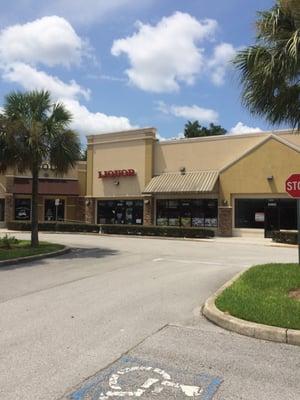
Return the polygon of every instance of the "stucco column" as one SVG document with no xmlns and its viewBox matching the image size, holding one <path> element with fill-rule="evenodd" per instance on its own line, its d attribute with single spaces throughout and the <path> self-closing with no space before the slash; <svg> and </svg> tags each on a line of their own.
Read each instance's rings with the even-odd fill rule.
<svg viewBox="0 0 300 400">
<path fill-rule="evenodd" d="M 5 223 L 10 222 L 14 220 L 14 199 L 13 194 L 6 194 L 5 197 Z"/>
<path fill-rule="evenodd" d="M 153 209 L 154 201 L 152 197 L 149 196 L 144 199 L 144 206 L 143 219 L 143 223 L 145 226 L 149 226 L 153 225 L 153 218 L 154 220 Z"/>
<path fill-rule="evenodd" d="M 91 198 L 86 198 L 85 201 L 85 219 L 86 223 L 88 223 L 92 224 L 96 223 L 95 216 L 95 199 Z"/>
<path fill-rule="evenodd" d="M 233 211 L 232 207 L 226 206 L 220 206 L 219 209 L 219 225 L 218 234 L 223 237 L 231 237 L 233 236 L 232 215 Z"/>
</svg>

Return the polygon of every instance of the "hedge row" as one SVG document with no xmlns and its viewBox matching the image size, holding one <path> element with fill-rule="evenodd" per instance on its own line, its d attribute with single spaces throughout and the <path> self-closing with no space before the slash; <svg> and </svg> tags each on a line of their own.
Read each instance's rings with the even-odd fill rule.
<svg viewBox="0 0 300 400">
<path fill-rule="evenodd" d="M 297 244 L 298 242 L 298 233 L 295 231 L 274 231 L 272 234 L 272 238 L 274 242 L 280 243 L 293 244 Z"/>
<path fill-rule="evenodd" d="M 200 228 L 173 227 L 150 226 L 133 225 L 100 225 L 100 233 L 109 234 L 137 235 L 146 236 L 152 236 L 175 237 L 198 238 L 211 238 L 215 236 L 215 232 L 212 230 Z"/>
<path fill-rule="evenodd" d="M 76 223 L 69 223 L 57 222 L 59 223 L 51 222 L 38 223 L 39 231 L 46 231 L 69 232 L 82 232 L 95 233 L 99 233 L 99 225 L 94 224 Z M 6 223 L 9 230 L 26 231 L 31 231 L 31 222 L 24 222 L 14 221 Z"/>
<path fill-rule="evenodd" d="M 80 232 L 99 233 L 110 234 L 131 235 L 152 236 L 175 237 L 198 238 L 211 238 L 215 236 L 215 232 L 213 230 L 200 228 L 172 227 L 148 226 L 126 225 L 102 225 L 79 223 L 46 222 L 42 223 L 39 223 L 39 231 L 46 231 L 69 232 Z M 31 231 L 31 222 L 24 222 L 14 221 L 6 223 L 9 230 L 24 231 Z"/>
</svg>

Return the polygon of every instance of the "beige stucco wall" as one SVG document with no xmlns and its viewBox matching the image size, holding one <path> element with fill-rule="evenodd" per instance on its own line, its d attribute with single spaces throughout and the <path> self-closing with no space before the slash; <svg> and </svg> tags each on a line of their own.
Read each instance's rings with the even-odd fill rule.
<svg viewBox="0 0 300 400">
<path fill-rule="evenodd" d="M 258 194 L 272 197 L 276 195 L 280 195 L 287 196 L 285 192 L 285 181 L 291 174 L 300 170 L 300 156 L 299 152 L 272 138 L 254 150 L 220 174 L 220 199 L 226 200 L 230 205 L 235 194 L 254 196 Z M 268 176 L 273 176 L 273 180 L 267 180 Z"/>
<path fill-rule="evenodd" d="M 151 179 L 153 174 L 153 143 L 155 139 L 155 130 L 151 128 L 141 130 L 110 134 L 98 135 L 88 137 L 88 158 L 87 181 L 87 196 L 99 198 L 127 198 L 140 197 L 145 187 Z M 137 172 L 135 176 L 99 179 L 99 171 L 120 170 L 125 169 L 133 169 Z"/>
<path fill-rule="evenodd" d="M 278 136 L 286 140 L 295 145 L 300 147 L 300 131 L 294 130 L 296 131 L 282 131 L 277 133 Z"/>
<path fill-rule="evenodd" d="M 87 196 L 99 198 L 117 198 L 136 197 L 141 195 L 144 188 L 154 175 L 158 175 L 165 172 L 177 172 L 181 167 L 185 167 L 187 171 L 212 170 L 221 170 L 244 154 L 250 149 L 263 143 L 270 137 L 270 132 L 254 134 L 175 140 L 162 142 L 155 139 L 155 130 L 152 128 L 139 130 L 98 135 L 88 137 L 87 190 Z M 271 140 L 239 162 L 238 165 L 247 165 L 240 170 L 235 166 L 223 173 L 221 178 L 224 182 L 223 189 L 221 186 L 220 199 L 224 198 L 230 203 L 230 193 L 259 193 L 263 194 L 278 193 L 284 193 L 283 184 L 288 173 L 300 163 L 298 153 L 287 146 L 276 141 Z M 138 174 L 134 177 L 125 177 L 102 179 L 97 178 L 99 171 L 115 170 L 133 168 Z M 275 133 L 278 137 L 300 146 L 300 135 L 289 131 Z M 269 175 L 276 175 L 274 181 L 270 183 L 265 179 Z M 253 168 L 257 168 L 258 172 L 253 173 Z M 113 183 L 119 181 L 118 185 Z M 292 151 L 293 156 L 289 157 Z"/>
<path fill-rule="evenodd" d="M 266 135 L 245 135 L 243 136 L 230 136 L 188 139 L 179 139 L 175 141 L 156 142 L 155 146 L 154 161 L 154 172 L 156 176 L 164 172 L 177 172 L 181 167 L 185 167 L 187 171 L 212 170 L 219 170 L 245 152 L 249 148 L 262 141 Z"/>
<path fill-rule="evenodd" d="M 79 182 L 79 186 L 80 196 L 84 196 L 86 195 L 87 187 L 87 162 L 85 161 L 79 161 L 77 164 L 77 178 Z"/>
</svg>

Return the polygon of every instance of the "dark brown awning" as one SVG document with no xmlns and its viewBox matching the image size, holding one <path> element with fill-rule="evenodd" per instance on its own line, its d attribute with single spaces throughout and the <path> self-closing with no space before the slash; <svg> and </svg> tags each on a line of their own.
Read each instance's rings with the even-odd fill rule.
<svg viewBox="0 0 300 400">
<path fill-rule="evenodd" d="M 78 180 L 60 179 L 48 179 L 41 178 L 39 181 L 39 195 L 66 195 L 75 196 L 79 195 L 79 185 Z M 12 189 L 12 193 L 17 194 L 31 194 L 32 188 L 32 180 L 29 178 L 14 178 L 14 181 Z"/>
</svg>

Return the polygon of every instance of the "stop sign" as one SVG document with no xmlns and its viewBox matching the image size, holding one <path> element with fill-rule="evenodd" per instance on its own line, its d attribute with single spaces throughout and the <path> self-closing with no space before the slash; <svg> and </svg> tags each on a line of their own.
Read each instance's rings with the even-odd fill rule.
<svg viewBox="0 0 300 400">
<path fill-rule="evenodd" d="M 300 174 L 293 174 L 287 179 L 285 187 L 286 191 L 291 197 L 300 199 Z"/>
</svg>

